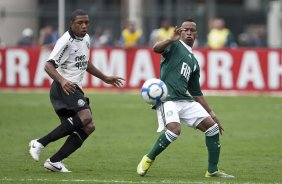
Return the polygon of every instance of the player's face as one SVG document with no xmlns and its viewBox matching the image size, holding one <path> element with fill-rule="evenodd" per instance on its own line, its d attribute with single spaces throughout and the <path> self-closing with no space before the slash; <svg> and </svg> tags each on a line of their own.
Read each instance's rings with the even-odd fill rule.
<svg viewBox="0 0 282 184">
<path fill-rule="evenodd" d="M 89 24 L 89 19 L 88 15 L 79 15 L 77 16 L 76 16 L 74 20 L 71 21 L 71 28 L 73 32 L 74 32 L 76 36 L 80 37 L 84 37 L 86 34 L 88 30 Z"/>
<path fill-rule="evenodd" d="M 193 46 L 194 42 L 194 40 L 197 38 L 198 34 L 197 36 L 196 24 L 194 22 L 190 22 L 186 21 L 185 23 L 184 21 L 181 27 L 185 29 L 185 30 L 181 32 L 181 40 L 185 42 L 185 43 L 191 47 Z"/>
</svg>

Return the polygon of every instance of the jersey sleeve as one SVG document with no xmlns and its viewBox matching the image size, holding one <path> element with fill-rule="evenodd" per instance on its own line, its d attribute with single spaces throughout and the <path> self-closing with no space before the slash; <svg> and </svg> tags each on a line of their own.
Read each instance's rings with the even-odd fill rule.
<svg viewBox="0 0 282 184">
<path fill-rule="evenodd" d="M 48 60 L 52 60 L 54 61 L 56 65 L 60 66 L 62 64 L 68 59 L 70 51 L 68 41 L 68 39 L 66 39 L 63 37 L 62 37 L 56 42 L 55 46 L 52 51 L 48 59 Z"/>
<path fill-rule="evenodd" d="M 173 51 L 176 47 L 177 43 L 177 41 L 176 41 L 172 43 L 167 46 L 162 54 L 163 57 L 166 58 L 170 58 L 170 56 L 171 56 Z"/>
<path fill-rule="evenodd" d="M 193 73 L 193 74 L 190 78 L 188 84 L 188 92 L 193 96 L 203 96 L 203 93 L 202 93 L 199 81 L 200 75 L 200 71 L 198 70 L 197 72 Z"/>
</svg>

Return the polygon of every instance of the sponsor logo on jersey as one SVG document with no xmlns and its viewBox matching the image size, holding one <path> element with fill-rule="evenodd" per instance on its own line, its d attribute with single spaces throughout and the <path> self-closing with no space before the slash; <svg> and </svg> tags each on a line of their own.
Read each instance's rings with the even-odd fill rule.
<svg viewBox="0 0 282 184">
<path fill-rule="evenodd" d="M 86 69 L 88 65 L 88 61 L 80 61 L 82 62 L 78 62 L 74 65 L 78 68 L 76 69 L 82 70 L 86 70 Z"/>
<path fill-rule="evenodd" d="M 58 59 L 59 60 L 56 60 L 57 63 L 61 63 L 60 62 L 64 54 L 68 47 L 68 45 L 66 45 L 63 50 Z"/>
<path fill-rule="evenodd" d="M 88 65 L 88 61 L 84 61 L 86 60 L 86 56 L 84 55 L 80 55 L 82 56 L 77 56 L 75 57 L 75 61 L 79 61 L 75 63 L 75 66 L 78 68 L 76 69 L 82 70 L 86 70 L 86 69 Z"/>
<path fill-rule="evenodd" d="M 86 55 L 79 55 L 81 56 L 76 56 L 75 59 L 75 61 L 85 61 L 86 57 Z"/>
<path fill-rule="evenodd" d="M 190 77 L 191 71 L 191 69 L 187 63 L 183 62 L 181 70 L 181 75 L 183 75 L 187 80 L 188 81 Z"/>
</svg>

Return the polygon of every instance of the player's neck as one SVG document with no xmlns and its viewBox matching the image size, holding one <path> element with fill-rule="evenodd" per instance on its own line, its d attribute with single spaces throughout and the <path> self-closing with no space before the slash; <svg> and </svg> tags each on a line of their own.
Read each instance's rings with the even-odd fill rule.
<svg viewBox="0 0 282 184">
<path fill-rule="evenodd" d="M 70 35 L 73 39 L 81 40 L 82 42 L 83 38 L 84 37 L 79 37 L 76 35 L 75 34 L 71 28 L 69 28 L 69 31 L 68 31 Z"/>
</svg>

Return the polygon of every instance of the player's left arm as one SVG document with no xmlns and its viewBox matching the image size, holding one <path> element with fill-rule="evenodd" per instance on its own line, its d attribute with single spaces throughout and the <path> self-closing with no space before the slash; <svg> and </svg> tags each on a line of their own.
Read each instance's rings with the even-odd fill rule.
<svg viewBox="0 0 282 184">
<path fill-rule="evenodd" d="M 196 101 L 201 104 L 204 108 L 210 115 L 213 120 L 217 123 L 219 127 L 220 133 L 222 136 L 222 131 L 224 131 L 224 130 L 219 121 L 216 115 L 213 110 L 209 107 L 208 103 L 204 96 L 193 96 L 193 97 L 195 100 Z"/>
<path fill-rule="evenodd" d="M 216 115 L 212 109 L 210 107 L 201 90 L 199 79 L 200 77 L 200 70 L 196 71 L 191 76 L 188 83 L 188 90 L 191 95 L 192 95 L 195 100 L 196 101 L 202 105 L 204 109 L 208 112 L 213 120 L 218 124 L 221 135 L 223 130 L 224 132 L 224 130 L 219 121 Z"/>
<path fill-rule="evenodd" d="M 86 70 L 87 72 L 96 77 L 104 81 L 105 83 L 114 85 L 116 87 L 121 87 L 123 85 L 123 81 L 124 81 L 126 80 L 121 77 L 113 76 L 108 76 L 104 74 L 89 61 L 88 66 Z"/>
</svg>

